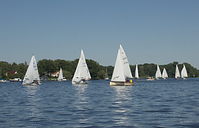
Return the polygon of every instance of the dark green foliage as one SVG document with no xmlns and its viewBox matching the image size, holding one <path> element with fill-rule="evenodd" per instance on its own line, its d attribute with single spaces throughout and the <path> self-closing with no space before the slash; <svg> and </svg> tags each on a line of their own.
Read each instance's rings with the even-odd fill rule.
<svg viewBox="0 0 199 128">
<path fill-rule="evenodd" d="M 58 70 L 58 68 L 55 62 L 52 60 L 42 59 L 44 60 L 40 60 L 38 63 L 38 68 L 40 76 L 41 75 L 50 75 L 50 73 L 52 73 Z"/>
<path fill-rule="evenodd" d="M 88 66 L 92 79 L 103 79 L 105 75 L 105 71 L 104 67 L 95 61 L 93 60 L 86 60 L 86 61 L 88 65 Z"/>
<path fill-rule="evenodd" d="M 110 78 L 111 78 L 114 68 L 113 66 L 107 66 L 109 67 L 105 67 L 107 68 L 108 76 Z"/>
<path fill-rule="evenodd" d="M 59 60 L 61 59 L 55 60 L 50 60 L 45 59 L 38 61 L 38 69 L 41 77 L 46 78 L 51 78 L 51 74 L 55 72 L 58 72 L 61 67 L 63 70 L 64 77 L 67 79 L 72 79 L 74 73 L 78 62 L 78 59 L 77 59 L 73 61 Z M 9 79 L 13 78 L 18 77 L 23 79 L 24 76 L 28 66 L 27 63 L 22 63 L 18 64 L 14 63 L 10 64 L 7 62 L 0 61 L 0 78 Z M 103 79 L 107 77 L 111 78 L 113 71 L 114 67 L 112 66 L 103 66 L 101 65 L 97 62 L 93 60 L 89 59 L 90 60 L 86 60 L 92 79 Z M 144 64 L 138 65 L 139 73 L 140 77 L 144 78 L 149 76 L 154 77 L 156 70 L 156 64 L 149 64 L 148 63 Z M 169 76 L 170 77 L 174 77 L 176 63 L 178 66 L 180 71 L 182 70 L 183 64 L 178 64 L 178 63 L 179 62 L 174 62 L 164 65 L 160 65 L 160 66 L 161 73 L 165 67 Z M 199 70 L 198 70 L 191 65 L 187 63 L 184 63 L 187 69 L 187 70 L 189 77 L 199 77 Z M 135 65 L 131 65 L 130 67 L 132 72 L 133 77 L 134 75 L 135 69 Z M 18 72 L 14 75 L 13 73 L 14 71 Z"/>
<path fill-rule="evenodd" d="M 9 79 L 14 78 L 18 78 L 16 77 L 21 78 L 23 78 L 27 69 L 27 65 L 22 63 L 18 64 L 15 63 L 11 64 L 10 64 L 7 62 L 0 61 L 0 78 Z"/>
</svg>

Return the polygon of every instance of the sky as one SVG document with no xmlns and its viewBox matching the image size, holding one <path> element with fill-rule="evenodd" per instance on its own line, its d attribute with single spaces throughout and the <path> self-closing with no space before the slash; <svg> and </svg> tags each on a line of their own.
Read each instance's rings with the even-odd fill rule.
<svg viewBox="0 0 199 128">
<path fill-rule="evenodd" d="M 177 60 L 180 63 L 187 62 L 199 68 L 199 0 L 0 0 L 0 61 L 2 61 L 22 63 L 26 61 L 29 62 L 32 55 L 36 56 L 37 61 L 43 59 L 56 59 L 73 60 L 79 58 L 81 49 L 83 49 L 87 59 L 93 59 L 103 65 L 114 65 L 116 60 L 117 52 L 120 44 L 122 45 L 128 57 L 129 63 L 133 65 L 146 63 L 167 64 Z"/>
</svg>

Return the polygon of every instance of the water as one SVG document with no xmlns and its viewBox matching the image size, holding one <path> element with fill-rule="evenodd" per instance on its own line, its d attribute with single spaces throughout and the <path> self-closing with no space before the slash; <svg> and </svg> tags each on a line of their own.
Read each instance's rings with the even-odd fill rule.
<svg viewBox="0 0 199 128">
<path fill-rule="evenodd" d="M 0 83 L 0 128 L 24 128 L 22 127 L 30 128 L 76 128 L 155 128 L 190 128 L 199 128 L 199 79 L 189 79 L 187 80 L 169 80 L 147 81 L 136 81 L 136 85 L 131 87 L 110 87 L 107 81 L 97 80 L 99 81 L 90 81 L 89 85 L 79 86 L 71 85 L 71 82 L 46 82 L 39 86 L 34 87 L 26 86 L 21 86 L 21 83 Z"/>
</svg>

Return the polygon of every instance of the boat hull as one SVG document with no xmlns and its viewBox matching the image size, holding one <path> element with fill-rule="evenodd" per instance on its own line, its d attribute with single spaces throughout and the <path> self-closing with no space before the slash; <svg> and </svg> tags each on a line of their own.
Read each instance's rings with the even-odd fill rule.
<svg viewBox="0 0 199 128">
<path fill-rule="evenodd" d="M 25 86 L 37 86 L 41 84 L 32 83 L 30 84 L 22 84 Z"/>
<path fill-rule="evenodd" d="M 84 85 L 89 83 L 86 81 L 77 81 L 79 82 L 75 81 L 72 81 L 72 84 L 77 85 Z"/>
<path fill-rule="evenodd" d="M 35 81 L 31 83 L 22 83 L 22 85 L 27 86 L 37 86 L 41 84 L 40 81 Z"/>
<path fill-rule="evenodd" d="M 133 86 L 134 84 L 134 82 L 117 82 L 111 81 L 110 84 L 110 86 Z"/>
<path fill-rule="evenodd" d="M 65 81 L 68 81 L 66 79 L 57 80 L 60 82 Z"/>
</svg>

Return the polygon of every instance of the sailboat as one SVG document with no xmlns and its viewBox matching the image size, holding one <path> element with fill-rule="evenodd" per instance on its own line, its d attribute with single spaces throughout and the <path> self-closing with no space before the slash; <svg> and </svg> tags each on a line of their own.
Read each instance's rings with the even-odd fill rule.
<svg viewBox="0 0 199 128">
<path fill-rule="evenodd" d="M 107 68 L 106 67 L 105 79 L 105 80 L 109 80 Z"/>
<path fill-rule="evenodd" d="M 87 81 L 91 79 L 91 76 L 86 62 L 83 50 L 81 50 L 81 52 L 78 64 L 74 75 L 72 79 L 72 84 L 87 84 Z"/>
<path fill-rule="evenodd" d="M 178 65 L 176 65 L 175 75 L 175 79 L 180 78 L 180 73 L 178 67 Z"/>
<path fill-rule="evenodd" d="M 113 72 L 113 73 L 110 83 L 111 86 L 130 86 L 134 85 L 133 80 L 132 82 L 132 77 L 131 70 L 130 69 L 128 60 L 124 50 L 120 44 L 120 49 L 119 47 L 118 52 L 115 65 Z"/>
<path fill-rule="evenodd" d="M 135 78 L 138 79 L 139 79 L 138 66 L 136 63 L 135 74 Z"/>
<path fill-rule="evenodd" d="M 157 79 L 162 78 L 161 72 L 159 66 L 160 65 L 157 65 L 157 69 L 155 75 L 156 80 Z"/>
<path fill-rule="evenodd" d="M 37 64 L 35 57 L 36 56 L 32 56 L 32 57 L 27 70 L 25 76 L 23 80 L 23 83 L 21 84 L 26 85 L 39 85 L 40 84 L 40 80 L 38 71 Z"/>
<path fill-rule="evenodd" d="M 164 79 L 168 78 L 168 75 L 166 69 L 165 68 L 163 69 L 162 78 Z"/>
<path fill-rule="evenodd" d="M 66 80 L 63 76 L 63 72 L 61 67 L 60 69 L 58 79 L 58 81 L 66 81 Z"/>
<path fill-rule="evenodd" d="M 181 78 L 186 79 L 184 78 L 188 77 L 187 71 L 185 65 L 183 63 L 183 67 L 181 71 Z"/>
</svg>

